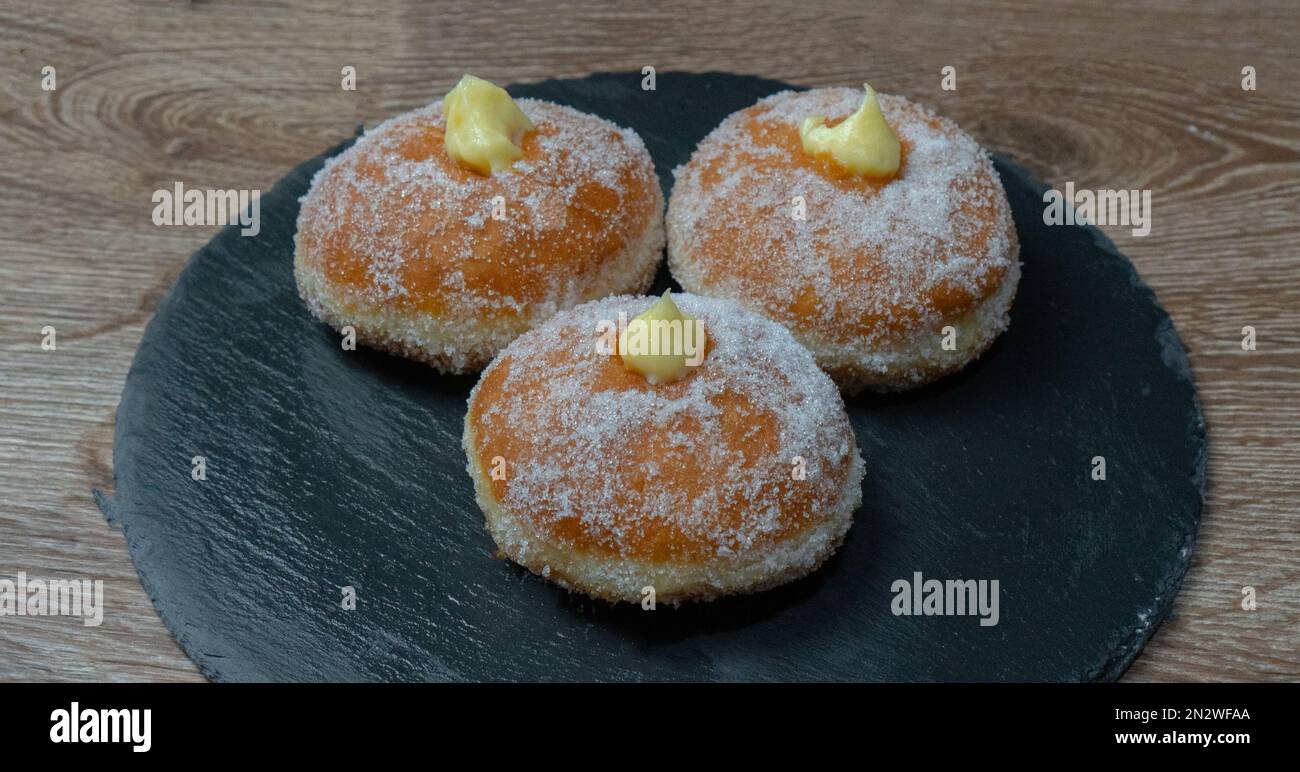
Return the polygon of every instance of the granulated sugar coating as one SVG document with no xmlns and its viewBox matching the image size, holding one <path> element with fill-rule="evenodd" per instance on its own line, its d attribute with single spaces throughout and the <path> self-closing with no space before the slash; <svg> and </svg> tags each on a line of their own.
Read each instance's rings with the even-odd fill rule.
<svg viewBox="0 0 1300 772">
<path fill-rule="evenodd" d="M 801 345 L 783 327 L 730 301 L 686 295 L 672 296 L 684 315 L 702 320 L 708 341 L 704 362 L 681 381 L 656 386 L 624 366 L 620 357 L 597 350 L 601 322 L 617 323 L 621 311 L 629 320 L 646 309 L 654 299 L 620 296 L 582 305 L 519 337 L 489 366 L 471 396 L 464 437 L 469 466 L 489 528 L 505 556 L 565 586 L 611 600 L 639 600 L 646 586 L 653 586 L 660 600 L 701 599 L 770 587 L 813 571 L 840 543 L 861 500 L 862 461 L 838 391 Z"/>
<path fill-rule="evenodd" d="M 700 143 L 688 164 L 678 168 L 668 215 L 669 260 L 675 277 L 689 291 L 735 299 L 787 325 L 847 392 L 861 387 L 902 388 L 932 379 L 976 357 L 1005 328 L 1019 273 L 1017 240 L 1005 194 L 986 152 L 954 124 L 898 96 L 879 95 L 882 111 L 902 143 L 900 174 L 887 182 L 857 179 L 841 171 L 829 160 L 804 154 L 797 127 L 809 115 L 828 115 L 832 124 L 855 111 L 862 102 L 861 90 L 837 88 L 802 92 L 782 91 L 728 117 Z M 957 327 L 957 352 L 940 349 L 940 332 L 945 325 Z"/>
<path fill-rule="evenodd" d="M 441 104 L 435 104 L 391 119 L 371 131 L 321 169 L 301 203 L 296 241 L 295 273 L 304 299 L 317 316 L 336 327 L 354 325 L 361 342 L 429 362 L 446 371 L 478 370 L 514 336 L 562 308 L 613 293 L 645 290 L 651 281 L 663 244 L 661 193 L 648 152 L 635 132 L 570 108 L 537 100 L 521 99 L 516 102 L 537 128 L 522 140 L 523 156 L 510 170 L 484 177 L 459 166 L 445 154 Z"/>
</svg>

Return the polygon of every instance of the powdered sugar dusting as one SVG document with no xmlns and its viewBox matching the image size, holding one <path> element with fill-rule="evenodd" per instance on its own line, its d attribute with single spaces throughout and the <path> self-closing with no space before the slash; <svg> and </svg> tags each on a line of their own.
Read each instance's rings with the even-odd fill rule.
<svg viewBox="0 0 1300 772">
<path fill-rule="evenodd" d="M 654 299 L 623 296 L 592 302 L 564 312 L 510 344 L 485 372 L 471 396 L 470 420 L 478 421 L 478 448 L 467 448 L 471 467 L 507 437 L 527 447 L 523 457 L 512 458 L 499 506 L 560 540 L 574 526 L 607 555 L 641 554 L 663 534 L 678 534 L 666 553 L 668 557 L 738 560 L 799 528 L 834 521 L 841 535 L 858 500 L 845 501 L 844 489 L 856 491 L 864 471 L 839 392 L 786 329 L 732 302 L 683 294 L 673 298 L 685 315 L 703 320 L 710 345 L 704 363 L 683 381 L 651 388 L 611 388 L 608 381 L 611 357 L 596 352 L 597 325 L 624 312 L 630 318 L 646 309 Z M 690 468 L 691 491 L 672 484 L 675 470 Z M 791 480 L 792 459 L 805 459 L 806 480 Z M 491 401 L 476 404 L 486 383 Z M 829 545 L 817 544 L 816 556 L 824 557 Z M 527 554 L 527 543 L 513 547 Z"/>
<path fill-rule="evenodd" d="M 556 310 L 588 299 L 592 275 L 604 268 L 601 261 L 641 236 L 662 207 L 649 155 L 636 132 L 563 106 L 535 99 L 518 99 L 517 104 L 538 128 L 527 156 L 506 172 L 482 177 L 458 168 L 444 154 L 440 137 L 444 121 L 440 102 L 390 119 L 364 135 L 353 147 L 326 162 L 303 199 L 298 223 L 300 239 L 363 264 L 366 278 L 355 301 L 364 304 L 420 302 L 432 295 L 449 316 L 505 315 L 540 320 Z M 324 268 L 340 279 L 347 268 L 329 263 Z M 506 216 L 493 219 L 493 205 L 504 206 Z M 629 191 L 629 178 L 642 184 Z"/>
<path fill-rule="evenodd" d="M 919 332 L 937 329 L 946 316 L 966 312 L 994 291 L 1016 257 L 1014 230 L 1005 196 L 987 153 L 952 123 L 898 96 L 879 95 L 882 110 L 907 150 L 900 176 L 882 186 L 854 185 L 827 177 L 806 161 L 792 162 L 799 122 L 813 113 L 843 118 L 859 107 L 863 93 L 852 88 L 777 93 L 728 118 L 701 143 L 689 163 L 678 169 L 668 220 L 670 256 L 674 274 L 688 289 L 739 299 L 800 331 L 808 330 L 829 341 L 896 345 Z M 806 221 L 791 216 L 795 196 L 806 201 Z"/>
</svg>

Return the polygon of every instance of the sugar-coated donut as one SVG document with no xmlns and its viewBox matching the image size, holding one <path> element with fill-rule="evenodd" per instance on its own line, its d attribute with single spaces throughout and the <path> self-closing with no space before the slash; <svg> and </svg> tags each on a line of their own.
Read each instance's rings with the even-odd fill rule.
<svg viewBox="0 0 1300 772">
<path fill-rule="evenodd" d="M 515 340 L 489 365 L 470 397 L 463 440 L 478 502 L 502 555 L 566 588 L 609 601 L 641 601 L 653 587 L 655 601 L 673 603 L 763 590 L 813 572 L 840 544 L 862 499 L 863 464 L 838 389 L 785 328 L 729 300 L 673 295 L 683 314 L 702 321 L 708 340 L 705 359 L 679 381 L 656 385 L 597 347 L 600 326 L 638 315 L 654 299 L 621 295 L 566 310 Z"/>
<path fill-rule="evenodd" d="M 316 316 L 337 329 L 351 325 L 361 343 L 428 363 L 445 372 L 478 371 L 515 336 L 559 310 L 608 294 L 645 291 L 652 280 L 663 250 L 663 198 L 648 151 L 635 132 L 565 106 L 529 98 L 515 101 L 537 128 L 522 140 L 523 157 L 508 170 L 484 176 L 458 165 L 444 150 L 445 121 L 440 103 L 389 119 L 323 166 L 302 201 L 296 238 L 295 274 L 301 296 Z"/>
<path fill-rule="evenodd" d="M 866 389 L 889 391 L 915 387 L 957 370 L 984 352 L 1005 328 L 1020 275 L 1018 242 L 1006 194 L 986 152 L 953 123 L 899 96 L 878 95 L 882 112 L 903 146 L 898 176 L 885 181 L 854 177 L 838 169 L 831 159 L 806 155 L 800 142 L 800 121 L 811 115 L 829 115 L 832 124 L 857 110 L 864 97 L 859 89 L 829 88 L 802 92 L 782 91 L 728 117 L 700 143 L 688 163 L 678 168 L 667 216 L 669 263 L 674 276 L 688 292 L 734 299 L 786 325 L 847 394 Z"/>
</svg>

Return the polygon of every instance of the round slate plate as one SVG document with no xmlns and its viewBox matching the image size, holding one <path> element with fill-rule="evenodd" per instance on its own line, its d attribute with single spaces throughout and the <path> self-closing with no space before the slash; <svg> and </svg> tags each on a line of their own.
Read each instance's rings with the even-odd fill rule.
<svg viewBox="0 0 1300 772">
<path fill-rule="evenodd" d="M 261 199 L 261 234 L 246 238 L 230 227 L 195 255 L 144 334 L 117 413 L 114 499 L 95 494 L 108 519 L 121 523 L 135 565 L 164 622 L 207 677 L 218 680 L 313 679 L 736 680 L 1107 680 L 1119 676 L 1168 612 L 1188 562 L 1202 506 L 1205 451 L 1203 423 L 1185 354 L 1171 323 L 1128 261 L 1096 229 L 1042 225 L 1042 185 L 1005 158 L 996 159 L 1020 230 L 1024 274 L 1010 329 L 978 363 L 934 386 L 901 396 L 855 398 L 847 404 L 867 468 L 863 507 L 842 550 L 813 577 L 761 595 L 677 608 L 615 607 L 574 596 L 497 559 L 474 499 L 459 440 L 472 377 L 444 377 L 423 366 L 365 350 L 343 352 L 338 334 L 313 320 L 297 297 L 291 269 L 297 203 L 325 155 L 298 166 Z M 642 91 L 640 74 L 627 73 L 515 87 L 511 92 L 566 103 L 637 129 L 653 154 L 665 189 L 698 140 L 730 113 L 786 85 L 728 74 L 660 74 L 656 91 Z M 925 579 L 986 579 L 1000 582 L 998 624 L 982 627 L 977 616 L 894 616 L 892 583 L 920 572 Z M 1107 480 L 1090 479 L 1093 456 L 1106 457 Z M 191 458 L 206 456 L 206 480 L 191 479 Z M 356 590 L 356 610 L 340 607 L 344 585 Z"/>
</svg>

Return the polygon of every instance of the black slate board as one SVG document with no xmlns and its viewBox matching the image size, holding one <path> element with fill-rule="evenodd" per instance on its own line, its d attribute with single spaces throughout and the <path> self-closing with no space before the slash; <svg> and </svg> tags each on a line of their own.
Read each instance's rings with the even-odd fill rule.
<svg viewBox="0 0 1300 772">
<path fill-rule="evenodd" d="M 420 365 L 365 350 L 342 352 L 335 332 L 313 321 L 296 295 L 290 264 L 298 201 L 325 155 L 294 168 L 262 201 L 261 235 L 249 239 L 228 228 L 195 255 L 144 334 L 118 410 L 114 453 L 116 496 L 95 495 L 109 520 L 120 522 L 142 582 L 169 628 L 206 676 L 216 680 L 318 679 L 739 680 L 1110 680 L 1121 674 L 1168 612 L 1189 560 L 1202 506 L 1205 454 L 1203 423 L 1186 356 L 1169 319 L 1128 261 L 1096 229 L 1042 225 L 1042 185 L 1004 157 L 997 159 L 1019 230 L 1025 272 L 1009 330 L 977 364 L 939 384 L 902 396 L 853 398 L 848 407 L 868 467 L 863 504 L 845 547 L 809 579 L 757 596 L 650 612 L 573 597 L 507 563 L 494 560 L 459 446 L 470 377 L 443 377 Z M 627 73 L 515 87 L 512 93 L 563 102 L 636 128 L 655 157 L 665 189 L 698 140 L 728 114 L 785 85 L 727 74 L 659 74 L 655 92 L 641 91 L 639 74 Z M 998 579 L 1001 587 L 1000 624 L 982 628 L 974 617 L 893 616 L 891 583 L 920 571 L 927 578 Z M 1108 480 L 1090 479 L 1091 458 L 1107 458 Z M 190 479 L 194 455 L 207 456 L 207 480 Z M 339 607 L 344 584 L 357 588 L 357 610 Z"/>
</svg>

